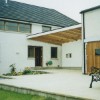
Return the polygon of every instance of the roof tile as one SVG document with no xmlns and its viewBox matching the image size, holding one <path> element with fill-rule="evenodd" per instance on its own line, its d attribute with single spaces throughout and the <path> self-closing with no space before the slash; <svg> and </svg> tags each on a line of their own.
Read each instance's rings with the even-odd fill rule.
<svg viewBox="0 0 100 100">
<path fill-rule="evenodd" d="M 46 8 L 33 5 L 31 5 L 27 4 L 14 1 L 9 0 L 8 4 L 6 6 L 5 0 L 0 0 L 0 18 L 10 19 L 23 21 L 35 23 L 46 24 L 51 25 L 64 27 L 68 27 L 70 26 L 79 24 L 78 22 L 64 15 L 53 9 L 50 9 Z"/>
</svg>

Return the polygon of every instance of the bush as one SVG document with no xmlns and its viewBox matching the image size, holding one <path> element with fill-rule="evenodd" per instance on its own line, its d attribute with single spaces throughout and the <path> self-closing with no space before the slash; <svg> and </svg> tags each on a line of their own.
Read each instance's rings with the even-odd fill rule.
<svg viewBox="0 0 100 100">
<path fill-rule="evenodd" d="M 22 72 L 18 72 L 17 75 L 22 75 L 24 73 Z"/>
<path fill-rule="evenodd" d="M 32 72 L 30 68 L 31 67 L 26 67 L 22 74 L 24 75 L 31 74 L 32 74 Z"/>
<path fill-rule="evenodd" d="M 2 75 L 6 76 L 12 76 L 12 74 L 10 73 L 7 73 Z"/>
<path fill-rule="evenodd" d="M 51 61 L 49 61 L 45 64 L 48 66 L 48 65 L 52 65 L 54 63 Z"/>
<path fill-rule="evenodd" d="M 16 72 L 15 64 L 12 64 L 8 67 L 11 67 L 11 73 L 13 74 L 17 73 Z"/>
</svg>

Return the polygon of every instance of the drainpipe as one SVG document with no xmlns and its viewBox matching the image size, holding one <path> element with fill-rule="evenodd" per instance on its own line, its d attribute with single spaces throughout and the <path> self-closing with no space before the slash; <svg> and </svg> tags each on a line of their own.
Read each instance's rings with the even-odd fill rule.
<svg viewBox="0 0 100 100">
<path fill-rule="evenodd" d="M 83 29 L 83 53 L 84 57 L 83 55 L 84 64 L 83 62 L 84 69 L 84 73 L 82 74 L 86 74 L 86 58 L 85 60 L 86 56 L 85 47 L 85 41 L 84 43 L 85 37 L 85 15 L 83 11 L 83 27 L 82 25 Z"/>
</svg>

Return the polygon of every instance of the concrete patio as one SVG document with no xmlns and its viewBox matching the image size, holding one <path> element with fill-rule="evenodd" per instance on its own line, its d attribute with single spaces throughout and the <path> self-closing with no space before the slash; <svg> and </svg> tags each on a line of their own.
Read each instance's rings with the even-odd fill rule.
<svg viewBox="0 0 100 100">
<path fill-rule="evenodd" d="M 100 82 L 94 82 L 93 84 L 93 88 L 89 88 L 90 83 L 91 79 L 91 77 L 87 75 L 82 75 L 81 70 L 71 70 L 63 69 L 59 69 L 55 70 L 54 69 L 50 70 L 43 70 L 45 71 L 52 72 L 49 74 L 33 75 L 20 76 L 16 76 L 12 77 L 15 79 L 6 79 L 0 80 L 0 84 L 13 85 L 13 86 L 26 88 L 33 89 L 40 91 L 51 93 L 59 94 L 60 95 L 71 96 L 80 97 L 84 99 L 85 97 L 85 99 L 100 100 Z"/>
</svg>

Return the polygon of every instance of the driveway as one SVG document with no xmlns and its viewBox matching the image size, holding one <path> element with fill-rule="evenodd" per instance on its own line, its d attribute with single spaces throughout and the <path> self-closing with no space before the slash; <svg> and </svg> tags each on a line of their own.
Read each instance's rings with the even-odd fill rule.
<svg viewBox="0 0 100 100">
<path fill-rule="evenodd" d="M 87 98 L 91 99 L 100 100 L 100 82 L 94 82 L 93 84 L 93 88 L 89 88 L 90 83 L 91 79 L 91 76 L 85 75 L 84 76 L 80 70 L 73 70 L 59 69 L 55 70 L 54 69 L 50 70 L 43 70 L 46 71 L 50 72 L 50 74 L 31 75 L 17 76 L 12 77 L 15 79 L 8 79 L 0 80 L 0 83 L 21 87 L 33 89 L 46 92 L 46 91 L 49 92 L 59 94 L 72 96 L 79 97 Z"/>
</svg>

